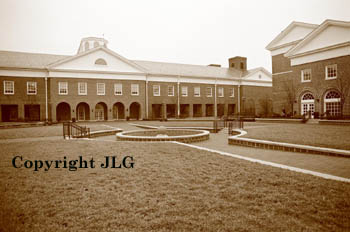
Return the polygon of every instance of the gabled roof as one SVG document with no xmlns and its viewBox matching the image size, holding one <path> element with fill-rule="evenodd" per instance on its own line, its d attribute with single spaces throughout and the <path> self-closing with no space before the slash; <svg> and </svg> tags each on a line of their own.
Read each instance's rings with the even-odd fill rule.
<svg viewBox="0 0 350 232">
<path fill-rule="evenodd" d="M 118 54 L 107 48 L 102 46 L 99 46 L 97 47 L 84 52 L 78 54 L 74 56 L 67 57 L 64 59 L 58 61 L 49 65 L 48 64 L 48 68 L 53 68 L 61 64 L 66 63 L 73 60 L 83 56 L 85 56 L 99 50 L 101 50 L 119 59 L 133 67 L 143 72 L 147 71 L 141 66 L 129 60 Z"/>
<path fill-rule="evenodd" d="M 60 55 L 48 54 L 32 53 L 22 52 L 4 51 L 0 51 L 0 67 L 15 68 L 23 68 L 42 69 L 51 64 L 64 59 L 71 56 Z"/>
<path fill-rule="evenodd" d="M 266 46 L 266 49 L 271 51 L 272 50 L 277 48 L 283 46 L 295 43 L 307 35 L 301 35 L 302 38 L 299 38 L 286 44 L 276 46 L 278 43 L 280 41 L 286 36 L 295 28 L 299 26 L 300 27 L 308 28 L 313 29 L 319 26 L 316 24 L 311 24 L 302 22 L 298 22 L 294 21 L 288 25 L 281 33 Z"/>
<path fill-rule="evenodd" d="M 328 27 L 332 25 L 346 27 L 350 27 L 350 22 L 334 20 L 327 19 L 320 25 L 310 33 L 302 40 L 299 42 L 284 55 L 287 57 L 292 57 L 297 51 L 308 43 L 316 37 L 323 31 Z M 344 40 L 347 42 L 350 43 L 350 37 Z"/>
<path fill-rule="evenodd" d="M 104 47 L 99 47 L 80 54 L 75 56 L 46 54 L 7 51 L 0 51 L 0 68 L 15 68 L 42 69 L 53 68 L 57 65 L 67 62 L 80 56 L 88 54 L 98 49 L 102 49 L 107 52 L 129 63 L 131 63 L 141 69 L 146 73 L 160 75 L 169 75 L 183 76 L 204 77 L 219 78 L 230 79 L 241 78 L 247 76 L 249 76 L 258 71 L 262 70 L 270 76 L 272 75 L 264 68 L 259 68 L 248 70 L 243 72 L 237 69 L 220 67 L 174 63 L 156 62 L 151 61 L 129 60 L 123 57 Z"/>
<path fill-rule="evenodd" d="M 241 78 L 242 72 L 236 69 L 210 66 L 196 65 L 187 64 L 169 63 L 160 62 L 146 61 L 134 60 L 135 63 L 146 68 L 150 74 L 176 75 L 179 76 L 191 76 L 206 77 L 229 78 Z"/>
<path fill-rule="evenodd" d="M 257 68 L 251 69 L 244 72 L 243 74 L 243 78 L 246 78 L 253 75 L 254 74 L 260 71 L 264 72 L 265 74 L 271 78 L 272 78 L 272 74 L 264 68 L 263 67 L 259 67 Z"/>
</svg>

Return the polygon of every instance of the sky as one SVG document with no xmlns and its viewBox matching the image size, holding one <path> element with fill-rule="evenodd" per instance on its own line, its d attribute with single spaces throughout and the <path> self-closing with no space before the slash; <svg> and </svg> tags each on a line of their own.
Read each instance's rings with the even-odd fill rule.
<svg viewBox="0 0 350 232">
<path fill-rule="evenodd" d="M 327 19 L 350 21 L 350 0 L 244 0 L 240 1 L 232 0 L 127 0 L 22 0 L 0 0 L 0 50 L 70 55 L 76 54 L 82 37 L 103 37 L 109 41 L 108 48 L 128 59 L 204 65 L 213 64 L 220 64 L 224 67 L 228 67 L 228 57 L 241 56 L 247 57 L 248 69 L 263 67 L 271 72 L 271 54 L 265 48 L 275 37 L 293 21 L 300 21 L 309 23 L 320 24 Z"/>
</svg>

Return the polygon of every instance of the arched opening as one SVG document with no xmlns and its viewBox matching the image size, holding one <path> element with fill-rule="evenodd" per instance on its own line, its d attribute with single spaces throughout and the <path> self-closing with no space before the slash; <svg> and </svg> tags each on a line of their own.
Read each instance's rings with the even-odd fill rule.
<svg viewBox="0 0 350 232">
<path fill-rule="evenodd" d="M 107 117 L 107 105 L 105 103 L 101 102 L 100 102 L 96 104 L 95 109 L 95 119 L 99 121 L 105 120 L 109 119 Z"/>
<path fill-rule="evenodd" d="M 84 102 L 82 102 L 78 104 L 76 108 L 76 119 L 79 121 L 90 120 L 90 109 L 88 104 Z"/>
<path fill-rule="evenodd" d="M 71 119 L 71 109 L 69 104 L 64 102 L 62 102 L 58 104 L 56 108 L 56 120 L 59 121 L 70 121 Z"/>
<path fill-rule="evenodd" d="M 136 102 L 133 102 L 130 106 L 130 118 L 133 119 L 137 119 L 137 121 L 140 117 L 141 110 L 140 109 L 140 104 Z"/>
<path fill-rule="evenodd" d="M 96 60 L 95 63 L 95 64 L 100 65 L 107 65 L 107 63 L 104 59 L 100 58 Z"/>
<path fill-rule="evenodd" d="M 333 90 L 326 92 L 324 99 L 324 112 L 325 112 L 327 116 L 336 116 L 341 115 L 341 97 L 339 93 L 339 92 Z"/>
<path fill-rule="evenodd" d="M 125 117 L 125 108 L 123 104 L 119 102 L 118 102 L 113 105 L 113 118 L 118 120 L 120 119 L 124 119 Z"/>
<path fill-rule="evenodd" d="M 303 94 L 301 98 L 301 114 L 304 115 L 309 115 L 309 117 L 313 118 L 314 110 L 315 108 L 314 97 L 311 92 L 306 92 L 308 93 Z"/>
</svg>

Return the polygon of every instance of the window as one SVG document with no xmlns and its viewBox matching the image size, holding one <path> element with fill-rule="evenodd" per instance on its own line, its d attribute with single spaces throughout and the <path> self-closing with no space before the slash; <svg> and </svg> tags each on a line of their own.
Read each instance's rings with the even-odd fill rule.
<svg viewBox="0 0 350 232">
<path fill-rule="evenodd" d="M 115 95 L 122 95 L 122 84 L 114 84 L 114 89 Z"/>
<path fill-rule="evenodd" d="M 235 64 L 233 63 L 231 63 L 231 67 L 234 68 L 235 66 Z"/>
<path fill-rule="evenodd" d="M 196 97 L 200 97 L 200 87 L 194 87 L 194 96 Z"/>
<path fill-rule="evenodd" d="M 78 95 L 87 95 L 87 83 L 85 82 L 79 82 L 78 85 Z"/>
<path fill-rule="evenodd" d="M 242 61 L 240 64 L 240 68 L 243 69 L 244 69 L 244 63 Z"/>
<path fill-rule="evenodd" d="M 30 95 L 36 95 L 37 93 L 37 83 L 35 82 L 27 82 L 27 94 Z"/>
<path fill-rule="evenodd" d="M 311 69 L 306 69 L 301 71 L 301 76 L 302 82 L 311 82 Z"/>
<path fill-rule="evenodd" d="M 97 65 L 107 65 L 107 64 L 105 60 L 101 58 L 100 58 L 96 60 L 95 63 Z"/>
<path fill-rule="evenodd" d="M 331 65 L 326 66 L 326 79 L 336 79 L 337 77 L 337 65 L 335 64 Z"/>
<path fill-rule="evenodd" d="M 188 87 L 186 86 L 182 86 L 181 89 L 181 94 L 183 97 L 187 97 L 188 95 Z"/>
<path fill-rule="evenodd" d="M 14 81 L 4 81 L 4 94 L 14 94 Z"/>
<path fill-rule="evenodd" d="M 341 97 L 339 93 L 335 91 L 329 91 L 325 96 L 324 102 L 325 106 L 324 104 L 325 113 L 326 113 L 332 116 L 336 116 L 341 114 Z"/>
<path fill-rule="evenodd" d="M 153 96 L 160 96 L 160 85 L 153 85 Z"/>
<path fill-rule="evenodd" d="M 206 90 L 206 96 L 208 97 L 212 97 L 212 87 L 207 87 Z"/>
<path fill-rule="evenodd" d="M 131 84 L 131 95 L 139 95 L 139 84 Z"/>
<path fill-rule="evenodd" d="M 173 85 L 169 85 L 168 88 L 168 96 L 174 96 L 174 86 Z"/>
<path fill-rule="evenodd" d="M 218 90 L 218 97 L 224 97 L 224 88 L 223 87 L 219 87 Z"/>
<path fill-rule="evenodd" d="M 234 88 L 230 88 L 229 91 L 229 97 L 234 97 Z"/>
<path fill-rule="evenodd" d="M 59 84 L 59 95 L 67 95 L 68 93 L 68 82 L 61 82 L 57 83 Z"/>
<path fill-rule="evenodd" d="M 97 83 L 97 95 L 105 95 L 105 83 Z"/>
</svg>

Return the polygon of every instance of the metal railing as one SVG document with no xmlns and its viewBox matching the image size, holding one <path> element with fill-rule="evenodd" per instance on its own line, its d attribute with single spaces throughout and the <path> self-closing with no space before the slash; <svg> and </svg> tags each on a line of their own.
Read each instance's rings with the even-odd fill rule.
<svg viewBox="0 0 350 232">
<path fill-rule="evenodd" d="M 75 123 L 71 122 L 64 122 L 63 125 L 63 135 L 64 139 L 67 138 L 89 138 L 90 136 L 90 128 L 88 128 L 85 126 L 80 126 Z"/>
<path fill-rule="evenodd" d="M 222 119 L 217 119 L 213 121 L 214 134 L 215 133 L 217 133 L 224 128 L 228 128 L 228 134 L 231 135 L 234 128 L 235 129 L 243 129 L 244 124 L 242 119 L 241 118 L 233 119 L 229 119 L 226 118 Z"/>
</svg>

